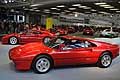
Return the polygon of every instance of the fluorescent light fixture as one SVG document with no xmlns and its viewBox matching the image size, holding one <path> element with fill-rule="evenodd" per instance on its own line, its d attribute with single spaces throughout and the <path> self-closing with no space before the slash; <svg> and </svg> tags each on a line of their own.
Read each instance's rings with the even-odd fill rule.
<svg viewBox="0 0 120 80">
<path fill-rule="evenodd" d="M 34 5 L 29 5 L 32 7 L 43 5 L 44 4 L 32 4 Z"/>
<path fill-rule="evenodd" d="M 39 9 L 37 8 L 31 8 L 34 9 Z"/>
<path fill-rule="evenodd" d="M 82 9 L 91 9 L 91 7 L 85 7 Z"/>
<path fill-rule="evenodd" d="M 61 8 L 66 6 L 62 5 L 58 5 L 60 6 L 55 6 Z"/>
<path fill-rule="evenodd" d="M 56 8 L 49 8 L 52 9 L 58 9 Z"/>
<path fill-rule="evenodd" d="M 67 12 L 71 12 L 72 11 L 66 10 L 63 11 Z"/>
<path fill-rule="evenodd" d="M 98 12 L 104 14 L 108 14 L 110 13 L 104 12 Z"/>
<path fill-rule="evenodd" d="M 49 11 L 47 12 L 43 12 L 46 13 L 51 13 Z"/>
<path fill-rule="evenodd" d="M 93 3 L 96 5 L 103 5 L 107 3 L 105 3 Z"/>
<path fill-rule="evenodd" d="M 71 16 L 75 14 L 70 13 L 69 15 Z"/>
<path fill-rule="evenodd" d="M 23 9 L 26 10 L 30 10 L 27 8 Z"/>
<path fill-rule="evenodd" d="M 29 9 L 30 11 L 34 11 L 34 9 Z"/>
<path fill-rule="evenodd" d="M 112 5 L 110 5 L 98 5 L 102 7 L 108 7 Z"/>
<path fill-rule="evenodd" d="M 75 10 L 77 8 L 69 8 L 69 10 Z"/>
<path fill-rule="evenodd" d="M 120 12 L 120 11 L 116 11 L 116 12 Z"/>
<path fill-rule="evenodd" d="M 79 8 L 84 8 L 88 6 L 86 6 L 79 6 Z"/>
<path fill-rule="evenodd" d="M 63 14 L 65 14 L 65 12 L 60 12 Z"/>
<path fill-rule="evenodd" d="M 110 7 L 103 7 L 106 8 L 115 8 L 112 6 L 108 6 Z"/>
<path fill-rule="evenodd" d="M 120 10 L 118 9 L 109 9 L 112 10 Z"/>
<path fill-rule="evenodd" d="M 92 11 L 96 11 L 98 10 L 92 9 L 90 10 Z"/>
<path fill-rule="evenodd" d="M 71 5 L 74 6 L 80 6 L 82 4 L 73 4 L 75 5 Z"/>
<path fill-rule="evenodd" d="M 44 11 L 51 11 L 48 9 L 44 9 Z"/>
<path fill-rule="evenodd" d="M 36 10 L 34 11 L 39 12 L 41 10 Z"/>
<path fill-rule="evenodd" d="M 61 14 L 59 13 L 51 13 L 54 14 Z"/>
<path fill-rule="evenodd" d="M 90 12 L 84 12 L 87 13 L 92 13 Z"/>
<path fill-rule="evenodd" d="M 62 9 L 55 9 L 59 11 Z"/>
</svg>

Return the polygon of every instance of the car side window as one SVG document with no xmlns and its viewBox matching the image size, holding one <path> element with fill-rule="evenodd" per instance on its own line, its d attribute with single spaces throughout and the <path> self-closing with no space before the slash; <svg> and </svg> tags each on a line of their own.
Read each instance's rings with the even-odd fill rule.
<svg viewBox="0 0 120 80">
<path fill-rule="evenodd" d="M 92 47 L 96 47 L 96 45 L 86 40 L 71 40 L 71 42 L 65 45 L 62 49 L 63 50 L 67 50 L 81 48 L 85 48 Z"/>
<path fill-rule="evenodd" d="M 62 50 L 68 50 L 78 48 L 84 48 L 85 47 L 85 43 L 83 41 L 77 40 L 71 40 L 70 42 L 66 43 L 64 47 L 63 46 Z"/>
</svg>

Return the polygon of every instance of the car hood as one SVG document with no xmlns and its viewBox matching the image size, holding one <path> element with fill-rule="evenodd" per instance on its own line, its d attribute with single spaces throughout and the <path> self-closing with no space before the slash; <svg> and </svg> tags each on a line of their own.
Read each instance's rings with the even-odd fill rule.
<svg viewBox="0 0 120 80">
<path fill-rule="evenodd" d="M 35 43 L 30 43 L 20 46 L 21 50 L 25 52 L 28 51 L 32 51 L 37 50 L 42 52 L 49 51 L 53 50 L 45 45 L 44 44 L 43 42 L 33 42 Z"/>
<path fill-rule="evenodd" d="M 34 55 L 42 53 L 50 53 L 52 50 L 53 49 L 46 46 L 41 42 L 33 42 L 35 43 L 30 43 L 19 46 L 12 48 L 9 53 L 12 53 L 14 55 L 19 56 L 23 55 L 21 56 L 30 55 Z"/>
</svg>

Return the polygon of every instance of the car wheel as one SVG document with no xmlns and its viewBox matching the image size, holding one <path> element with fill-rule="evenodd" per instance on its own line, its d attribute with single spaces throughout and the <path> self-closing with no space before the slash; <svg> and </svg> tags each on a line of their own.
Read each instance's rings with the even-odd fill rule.
<svg viewBox="0 0 120 80">
<path fill-rule="evenodd" d="M 43 40 L 43 41 L 45 44 L 49 42 L 51 39 L 50 37 L 45 37 Z"/>
<path fill-rule="evenodd" d="M 106 68 L 110 66 L 112 62 L 112 58 L 110 54 L 108 53 L 110 52 L 104 52 L 100 57 L 98 62 L 98 66 L 102 68 Z"/>
<path fill-rule="evenodd" d="M 41 74 L 49 72 L 49 70 L 50 70 L 52 66 L 52 62 L 51 58 L 45 55 L 41 55 L 37 57 L 33 62 L 32 67 L 34 72 L 36 73 L 40 73 Z"/>
<path fill-rule="evenodd" d="M 10 37 L 9 40 L 9 44 L 13 45 L 18 44 L 18 39 L 15 37 Z"/>
</svg>

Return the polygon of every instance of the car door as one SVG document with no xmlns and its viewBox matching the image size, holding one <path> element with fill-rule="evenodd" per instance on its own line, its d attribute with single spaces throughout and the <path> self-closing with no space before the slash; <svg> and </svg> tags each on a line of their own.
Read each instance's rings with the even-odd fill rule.
<svg viewBox="0 0 120 80">
<path fill-rule="evenodd" d="M 54 56 L 56 59 L 59 65 L 67 65 L 78 64 L 82 64 L 86 63 L 84 64 L 89 63 L 93 63 L 94 61 L 94 57 L 95 55 L 93 49 L 95 47 L 90 46 L 92 47 L 85 47 L 81 48 L 80 46 L 80 48 L 76 48 L 65 50 L 56 50 Z"/>
<path fill-rule="evenodd" d="M 20 34 L 21 42 L 24 43 L 34 42 L 38 40 L 36 38 L 39 36 L 37 34 L 31 33 L 23 33 L 25 34 Z"/>
</svg>

